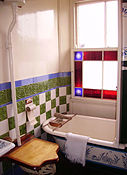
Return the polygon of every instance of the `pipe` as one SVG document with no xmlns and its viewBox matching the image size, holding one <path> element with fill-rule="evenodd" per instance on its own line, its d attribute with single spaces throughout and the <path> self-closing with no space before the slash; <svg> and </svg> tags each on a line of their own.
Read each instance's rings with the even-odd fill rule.
<svg viewBox="0 0 127 175">
<path fill-rule="evenodd" d="M 119 32 L 118 36 L 119 34 L 118 39 L 118 44 L 119 42 L 118 47 L 119 51 L 118 60 L 119 58 L 118 63 L 119 61 L 118 70 L 118 87 L 117 102 L 117 113 L 116 117 L 117 115 L 116 122 L 116 144 L 119 149 L 120 142 L 119 144 L 120 132 L 120 111 L 121 95 L 121 66 L 122 50 L 122 11 L 121 13 L 122 8 L 122 4 L 121 0 L 118 0 L 118 34 Z"/>
<path fill-rule="evenodd" d="M 16 94 L 15 80 L 14 75 L 13 56 L 12 50 L 11 35 L 13 29 L 16 23 L 17 13 L 17 5 L 16 3 L 12 3 L 11 5 L 13 16 L 13 18 L 8 30 L 7 41 L 7 45 L 9 60 L 10 73 L 11 85 L 12 102 L 12 103 L 14 111 L 15 125 L 16 132 L 17 142 L 18 146 L 21 146 L 20 132 L 18 124 L 18 120 L 17 113 L 18 115 L 17 109 Z"/>
</svg>

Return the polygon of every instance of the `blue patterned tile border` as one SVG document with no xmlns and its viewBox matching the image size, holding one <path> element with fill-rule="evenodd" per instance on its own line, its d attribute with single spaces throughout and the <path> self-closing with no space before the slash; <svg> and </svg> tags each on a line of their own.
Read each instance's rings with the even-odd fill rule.
<svg viewBox="0 0 127 175">
<path fill-rule="evenodd" d="M 93 146 L 88 144 L 87 146 L 86 155 L 86 160 L 91 161 L 96 163 L 100 163 L 100 164 L 109 166 L 115 168 L 123 169 L 127 171 L 127 154 L 126 152 L 115 149 L 114 150 L 109 148 L 106 149 L 105 147 Z"/>
<path fill-rule="evenodd" d="M 11 87 L 11 83 L 9 82 L 5 83 L 1 83 L 0 86 L 0 91 L 4 90 L 12 88 Z"/>
<path fill-rule="evenodd" d="M 71 72 L 59 72 L 61 73 L 56 73 L 42 76 L 38 77 L 35 77 L 22 80 L 19 80 L 15 82 L 17 88 L 18 87 L 23 86 L 31 84 L 40 82 L 55 78 L 62 77 L 64 77 L 71 76 Z"/>
<path fill-rule="evenodd" d="M 16 88 L 16 93 L 19 94 L 18 99 L 17 97 L 17 102 L 24 100 L 30 97 L 33 97 L 42 93 L 44 93 L 58 88 L 63 87 L 71 86 L 70 83 L 71 72 L 59 72 L 61 73 L 56 73 L 42 76 L 38 77 L 28 78 L 30 79 L 19 80 L 15 82 Z M 4 83 L 0 84 L 0 108 L 1 108 L 8 105 L 12 103 L 11 100 L 11 84 L 9 81 L 8 83 Z M 46 87 L 47 88 L 43 88 L 43 84 L 40 86 L 37 84 L 37 86 L 36 87 L 36 83 L 41 83 L 43 82 L 46 82 L 47 84 L 44 83 L 44 87 Z M 34 91 L 31 91 L 33 87 L 34 89 L 35 87 Z M 58 80 L 60 77 L 61 81 L 57 80 L 58 77 Z M 48 80 L 52 80 L 50 81 L 48 83 Z M 55 83 L 58 81 L 60 83 Z M 28 86 L 27 88 L 24 86 Z M 31 87 L 32 85 L 32 88 L 28 88 Z M 69 82 L 66 81 L 70 80 L 69 81 Z M 37 89 L 40 88 L 40 90 Z M 53 83 L 53 87 L 52 85 Z"/>
<path fill-rule="evenodd" d="M 114 168 L 120 169 L 126 171 L 127 171 L 127 154 L 126 150 L 124 150 L 113 148 L 103 146 L 99 145 L 95 145 L 95 144 L 88 143 L 86 149 L 86 161 L 94 162 L 94 163 L 103 165 Z M 65 143 L 66 139 L 64 137 L 54 136 L 54 138 L 56 138 L 58 144 L 60 144 L 60 148 L 63 153 L 65 154 Z"/>
<path fill-rule="evenodd" d="M 42 76 L 38 77 L 30 78 L 22 80 L 19 80 L 15 82 L 16 87 L 19 87 L 31 84 L 40 82 L 55 78 L 62 77 L 71 76 L 71 72 L 59 72 L 61 73 L 56 73 Z M 9 82 L 5 82 L 7 83 L 1 83 L 0 86 L 0 91 L 4 90 L 12 88 L 11 87 L 11 83 Z"/>
</svg>

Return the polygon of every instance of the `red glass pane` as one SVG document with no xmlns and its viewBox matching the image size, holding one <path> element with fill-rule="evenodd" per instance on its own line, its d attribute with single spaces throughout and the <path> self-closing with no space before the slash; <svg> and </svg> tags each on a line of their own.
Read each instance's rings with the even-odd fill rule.
<svg viewBox="0 0 127 175">
<path fill-rule="evenodd" d="M 103 90 L 103 98 L 106 99 L 117 99 L 117 91 L 105 90 Z"/>
<path fill-rule="evenodd" d="M 80 61 L 76 62 L 75 63 L 75 87 L 82 87 L 82 62 L 78 62 Z"/>
<path fill-rule="evenodd" d="M 101 98 L 101 90 L 95 89 L 84 89 L 84 97 L 88 97 L 97 98 Z"/>
<path fill-rule="evenodd" d="M 84 52 L 84 60 L 102 60 L 102 52 L 100 51 L 88 51 Z"/>
<path fill-rule="evenodd" d="M 117 51 L 104 51 L 104 59 L 105 61 L 109 61 L 112 60 L 110 61 L 115 60 L 116 62 L 117 58 Z"/>
</svg>

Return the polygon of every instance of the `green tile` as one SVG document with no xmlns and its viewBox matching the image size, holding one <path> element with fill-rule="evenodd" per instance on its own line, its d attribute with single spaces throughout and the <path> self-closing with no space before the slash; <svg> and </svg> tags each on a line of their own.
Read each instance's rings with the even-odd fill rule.
<svg viewBox="0 0 127 175">
<path fill-rule="evenodd" d="M 9 137 L 9 132 L 6 133 L 0 136 L 0 139 L 2 139 L 6 137 Z"/>
<path fill-rule="evenodd" d="M 20 131 L 20 135 L 26 134 L 26 123 L 22 125 L 20 126 L 19 127 Z"/>
<path fill-rule="evenodd" d="M 9 119 L 8 117 L 9 129 L 10 130 L 15 128 L 15 122 L 14 117 L 10 117 Z"/>
<path fill-rule="evenodd" d="M 69 104 L 67 104 L 67 112 L 69 112 Z"/>
<path fill-rule="evenodd" d="M 48 81 L 45 81 L 43 82 L 44 86 L 44 91 L 47 91 L 48 89 Z"/>
<path fill-rule="evenodd" d="M 45 91 L 44 82 L 39 82 L 38 86 L 39 84 L 39 88 L 40 92 L 44 92 Z"/>
<path fill-rule="evenodd" d="M 66 96 L 61 96 L 60 99 L 60 105 L 65 104 L 66 104 Z"/>
<path fill-rule="evenodd" d="M 17 87 L 16 90 L 16 98 L 17 100 L 23 98 L 27 97 L 25 95 L 25 93 L 24 86 L 20 86 L 22 87 Z"/>
<path fill-rule="evenodd" d="M 69 87 L 66 87 L 66 94 L 69 95 L 71 94 L 71 86 L 67 86 Z"/>
<path fill-rule="evenodd" d="M 60 113 L 59 112 L 59 106 L 56 107 L 56 112 Z"/>
<path fill-rule="evenodd" d="M 36 116 L 37 124 L 34 125 L 34 128 L 38 127 L 39 125 L 40 127 L 40 116 L 38 116 L 37 118 Z"/>
<path fill-rule="evenodd" d="M 33 93 L 36 94 L 39 92 L 39 83 L 35 83 L 32 85 L 33 91 Z"/>
<path fill-rule="evenodd" d="M 40 106 L 40 114 L 42 114 L 46 112 L 46 107 L 45 103 L 41 105 Z"/>
<path fill-rule="evenodd" d="M 59 97 L 59 88 L 56 88 L 56 97 Z"/>
<path fill-rule="evenodd" d="M 54 100 L 51 100 L 51 109 L 55 108 L 56 106 L 56 99 L 52 99 Z"/>
<path fill-rule="evenodd" d="M 12 100 L 11 93 L 11 89 L 7 89 L 6 91 L 7 95 L 7 102 L 11 102 Z"/>
<path fill-rule="evenodd" d="M 26 97 L 30 96 L 34 94 L 34 90 L 32 88 L 32 84 L 24 86 L 25 97 Z"/>
<path fill-rule="evenodd" d="M 6 119 L 7 119 L 7 111 L 6 106 L 2 107 L 0 109 L 0 121 L 2 121 Z"/>
<path fill-rule="evenodd" d="M 8 102 L 7 95 L 7 90 L 2 90 L 4 91 L 0 91 L 0 105 L 5 104 Z"/>
<path fill-rule="evenodd" d="M 34 130 L 30 131 L 30 134 L 33 135 L 34 135 Z"/>
<path fill-rule="evenodd" d="M 39 95 L 35 96 L 33 98 L 33 102 L 37 107 L 39 104 Z"/>
<path fill-rule="evenodd" d="M 51 89 L 57 87 L 57 78 L 52 78 L 54 79 L 49 79 L 48 82 L 48 88 Z"/>
<path fill-rule="evenodd" d="M 17 101 L 17 106 L 18 114 L 24 112 L 25 110 L 25 101 L 23 100 L 18 102 Z"/>
<path fill-rule="evenodd" d="M 46 113 L 46 119 L 52 118 L 51 117 L 51 110 L 47 112 Z"/>
<path fill-rule="evenodd" d="M 45 93 L 46 95 L 46 102 L 50 100 L 51 100 L 51 91 L 49 91 Z"/>
</svg>

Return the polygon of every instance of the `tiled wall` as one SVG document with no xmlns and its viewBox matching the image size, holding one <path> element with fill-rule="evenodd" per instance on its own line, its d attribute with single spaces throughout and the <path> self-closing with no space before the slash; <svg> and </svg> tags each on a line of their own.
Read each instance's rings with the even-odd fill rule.
<svg viewBox="0 0 127 175">
<path fill-rule="evenodd" d="M 71 92 L 70 81 L 70 72 L 66 72 L 64 73 L 60 73 L 52 74 L 44 76 L 27 79 L 18 81 L 16 81 L 16 93 L 17 99 L 18 119 L 18 123 L 20 130 L 20 135 L 22 135 L 29 132 L 33 133 L 36 137 L 40 136 L 40 127 L 44 120 L 49 118 L 56 112 L 65 112 L 69 111 L 69 100 Z M 14 114 L 11 101 L 11 98 L 10 83 L 6 83 L 8 84 L 1 84 L 0 99 L 0 138 L 2 138 L 6 136 L 10 136 L 13 139 L 17 138 L 16 137 L 15 130 L 14 118 Z M 25 109 L 25 99 L 30 98 L 28 97 L 33 97 L 33 102 L 36 106 L 35 112 L 35 116 L 38 122 L 36 125 L 29 127 L 27 125 L 27 119 Z"/>
<path fill-rule="evenodd" d="M 60 73 L 45 75 L 46 76 L 36 77 L 32 78 L 18 81 L 16 81 L 16 93 L 17 99 L 18 119 L 18 123 L 20 130 L 20 135 L 22 135 L 26 133 L 31 133 L 38 137 L 41 135 L 41 125 L 43 121 L 49 118 L 56 112 L 65 112 L 69 111 L 69 102 L 71 91 L 71 77 L 70 72 L 62 72 L 64 73 Z M 4 84 L 0 84 L 0 138 L 5 138 L 3 137 L 9 136 L 13 139 L 17 138 L 16 137 L 15 129 L 14 116 L 13 108 L 12 108 L 10 83 L 2 83 Z M 30 98 L 28 97 L 33 97 L 33 102 L 36 106 L 35 113 L 36 121 L 37 119 L 37 124 L 33 126 L 29 126 L 27 120 L 25 109 L 25 99 Z M 3 171 L 8 169 L 8 163 L 10 168 L 12 164 L 6 162 L 2 162 L 3 167 L 0 163 L 0 171 L 1 175 Z M 2 171 L 1 168 L 3 169 Z"/>
</svg>

